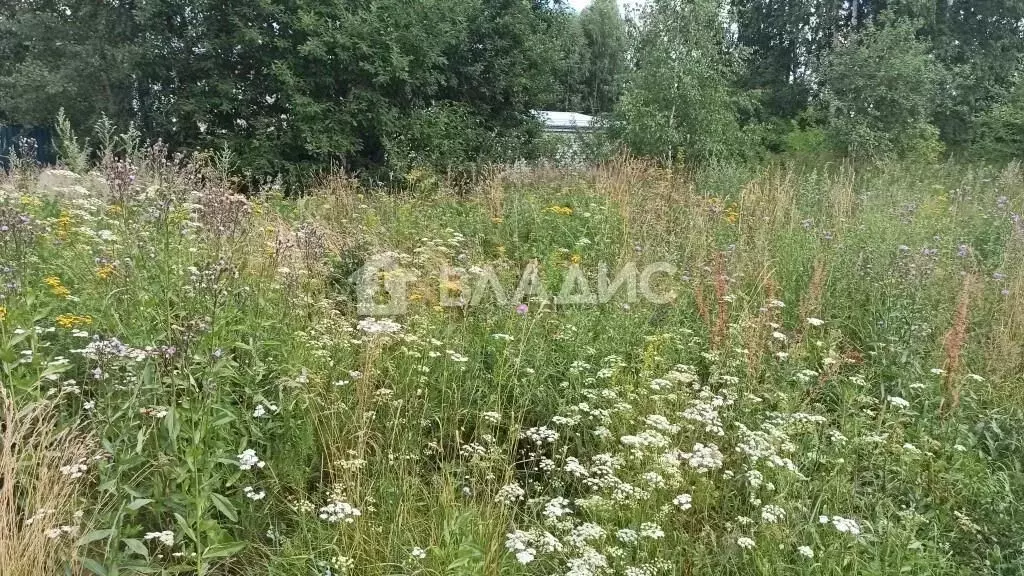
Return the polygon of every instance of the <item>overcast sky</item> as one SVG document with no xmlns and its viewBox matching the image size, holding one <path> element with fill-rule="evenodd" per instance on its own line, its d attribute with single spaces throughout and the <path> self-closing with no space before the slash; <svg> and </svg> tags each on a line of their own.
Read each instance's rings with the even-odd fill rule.
<svg viewBox="0 0 1024 576">
<path fill-rule="evenodd" d="M 592 0 L 569 0 L 569 4 L 579 11 L 588 6 L 592 3 Z M 620 7 L 620 11 L 622 6 L 627 4 L 634 5 L 642 2 L 644 0 L 618 0 Z"/>
</svg>

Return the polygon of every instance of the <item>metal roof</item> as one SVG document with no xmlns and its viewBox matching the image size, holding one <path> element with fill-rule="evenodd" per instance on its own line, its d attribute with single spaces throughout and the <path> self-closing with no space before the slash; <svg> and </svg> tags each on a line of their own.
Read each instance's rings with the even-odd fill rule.
<svg viewBox="0 0 1024 576">
<path fill-rule="evenodd" d="M 594 128 L 594 117 L 579 113 L 571 112 L 549 111 L 533 111 L 544 124 L 545 131 L 556 132 L 586 131 Z"/>
</svg>

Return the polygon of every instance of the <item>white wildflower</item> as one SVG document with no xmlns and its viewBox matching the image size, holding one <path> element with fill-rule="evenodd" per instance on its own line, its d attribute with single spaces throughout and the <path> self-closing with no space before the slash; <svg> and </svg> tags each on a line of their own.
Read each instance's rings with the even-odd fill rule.
<svg viewBox="0 0 1024 576">
<path fill-rule="evenodd" d="M 357 517 L 361 517 L 361 511 L 345 501 L 334 501 L 319 509 L 319 518 L 330 523 L 336 523 L 340 522 L 353 523 Z"/>
<path fill-rule="evenodd" d="M 143 538 L 145 541 L 156 540 L 161 544 L 169 547 L 173 547 L 175 540 L 175 535 L 173 531 L 163 531 L 159 532 L 149 532 L 145 534 Z"/>
<path fill-rule="evenodd" d="M 250 470 L 254 468 L 264 468 L 266 463 L 258 458 L 258 457 L 253 449 L 247 449 L 237 456 L 239 468 L 242 470 Z"/>
<path fill-rule="evenodd" d="M 243 492 L 246 497 L 251 500 L 256 501 L 263 500 L 266 496 L 266 492 L 262 490 L 257 491 L 256 489 L 251 486 L 247 486 L 243 488 Z"/>
<path fill-rule="evenodd" d="M 511 505 L 521 500 L 525 497 L 525 490 L 517 484 L 509 484 L 499 489 L 495 497 L 495 501 L 500 504 Z"/>
<path fill-rule="evenodd" d="M 898 408 L 902 409 L 906 409 L 910 407 L 910 402 L 900 397 L 892 396 L 888 396 L 887 400 L 890 404 Z"/>
</svg>

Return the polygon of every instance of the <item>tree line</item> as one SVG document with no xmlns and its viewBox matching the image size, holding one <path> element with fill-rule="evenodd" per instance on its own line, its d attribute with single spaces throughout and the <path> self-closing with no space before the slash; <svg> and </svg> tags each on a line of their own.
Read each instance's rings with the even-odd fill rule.
<svg viewBox="0 0 1024 576">
<path fill-rule="evenodd" d="M 599 115 L 607 127 L 600 150 L 622 149 L 668 163 L 757 158 L 776 153 L 831 153 L 866 158 L 958 156 L 1000 161 L 1019 156 L 1024 148 L 1024 0 L 648 0 L 624 18 L 614 0 L 598 0 L 578 14 L 559 0 L 255 0 L 243 3 L 208 0 L 11 0 L 0 7 L 0 125 L 47 126 L 62 108 L 73 126 L 118 124 L 177 150 L 229 149 L 240 170 L 252 175 L 295 174 L 335 166 L 388 178 L 400 177 L 417 166 L 447 172 L 542 155 L 545 149 L 532 109 L 568 110 Z"/>
</svg>

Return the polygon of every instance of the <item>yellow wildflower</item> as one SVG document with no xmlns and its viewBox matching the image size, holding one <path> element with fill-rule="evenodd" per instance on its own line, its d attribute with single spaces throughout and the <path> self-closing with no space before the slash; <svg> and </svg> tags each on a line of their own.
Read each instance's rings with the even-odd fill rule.
<svg viewBox="0 0 1024 576">
<path fill-rule="evenodd" d="M 738 220 L 740 215 L 739 212 L 739 208 L 736 203 L 732 203 L 726 208 L 725 215 L 725 219 L 731 224 L 735 224 Z"/>
<path fill-rule="evenodd" d="M 443 289 L 449 292 L 458 293 L 462 293 L 463 289 L 459 281 L 455 280 L 448 280 L 441 285 Z"/>
<path fill-rule="evenodd" d="M 557 215 L 564 216 L 572 216 L 573 212 L 572 208 L 567 207 L 563 206 L 554 205 L 547 208 L 547 210 Z"/>
<path fill-rule="evenodd" d="M 70 291 L 67 287 L 63 285 L 59 277 L 55 276 L 49 276 L 44 279 L 44 283 L 50 287 L 51 293 L 58 297 L 65 298 L 70 297 Z"/>
<path fill-rule="evenodd" d="M 503 223 L 503 218 L 501 217 L 492 217 L 490 221 L 494 224 L 499 224 Z"/>
<path fill-rule="evenodd" d="M 79 326 L 89 325 L 93 322 L 91 316 L 85 315 L 63 314 L 56 318 L 55 322 L 58 327 L 65 329 L 72 329 Z"/>
<path fill-rule="evenodd" d="M 99 278 L 103 280 L 107 280 L 115 271 L 115 267 L 111 264 L 106 264 L 96 269 L 96 274 Z"/>
<path fill-rule="evenodd" d="M 7 310 L 4 306 L 0 306 L 0 322 L 4 321 L 6 318 L 7 314 Z"/>
<path fill-rule="evenodd" d="M 71 231 L 72 223 L 70 215 L 66 212 L 62 212 L 56 221 L 57 226 L 56 235 L 57 238 L 62 240 L 67 239 Z"/>
<path fill-rule="evenodd" d="M 580 264 L 582 261 L 582 256 L 578 254 L 573 254 L 570 259 L 573 264 Z"/>
</svg>

